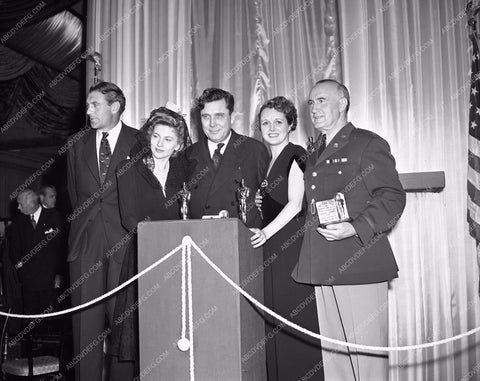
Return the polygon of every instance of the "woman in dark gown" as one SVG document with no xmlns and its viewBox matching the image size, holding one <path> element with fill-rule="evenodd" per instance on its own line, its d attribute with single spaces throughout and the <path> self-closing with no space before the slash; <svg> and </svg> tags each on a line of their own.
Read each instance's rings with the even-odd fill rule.
<svg viewBox="0 0 480 381">
<path fill-rule="evenodd" d="M 265 227 L 261 229 L 251 229 L 255 234 L 250 238 L 254 247 L 264 246 L 264 291 L 265 305 L 283 317 L 313 332 L 319 332 L 314 287 L 297 283 L 290 276 L 297 262 L 302 240 L 302 230 L 305 219 L 303 169 L 307 153 L 303 148 L 289 142 L 289 133 L 297 127 L 297 113 L 294 104 L 283 97 L 276 97 L 266 102 L 260 109 L 259 120 L 263 139 L 269 145 L 272 155 L 267 177 L 262 184 L 262 195 L 261 208 Z M 300 333 L 268 315 L 266 319 L 266 351 L 268 380 L 273 381 L 284 381 L 299 380 L 306 376 L 310 380 L 323 380 L 322 357 L 320 341 Z"/>
<path fill-rule="evenodd" d="M 165 107 L 161 107 L 152 111 L 148 119 L 137 134 L 137 142 L 131 150 L 128 160 L 121 162 L 117 168 L 117 176 L 120 212 L 123 226 L 130 232 L 135 233 L 128 243 L 129 247 L 126 254 L 119 279 L 120 284 L 137 274 L 137 249 L 136 234 L 137 224 L 142 221 L 167 220 L 180 219 L 180 206 L 178 202 L 178 192 L 188 177 L 187 165 L 183 155 L 183 150 L 191 143 L 184 118 L 177 113 Z M 119 292 L 115 306 L 111 353 L 121 362 L 129 361 L 135 363 L 135 369 L 138 376 L 138 328 L 137 299 L 137 283 L 135 282 Z"/>
</svg>

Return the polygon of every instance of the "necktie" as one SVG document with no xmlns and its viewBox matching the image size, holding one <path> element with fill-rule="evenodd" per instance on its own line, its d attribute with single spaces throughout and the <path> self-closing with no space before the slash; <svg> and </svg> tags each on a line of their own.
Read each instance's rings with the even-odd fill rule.
<svg viewBox="0 0 480 381">
<path fill-rule="evenodd" d="M 317 159 L 322 154 L 326 147 L 326 134 L 322 134 L 320 139 L 320 143 L 317 150 Z"/>
<path fill-rule="evenodd" d="M 215 170 L 218 170 L 222 158 L 221 149 L 224 145 L 224 143 L 218 143 L 217 146 L 217 148 L 214 152 L 212 157 L 213 165 Z"/>
<path fill-rule="evenodd" d="M 99 158 L 100 180 L 101 184 L 103 184 L 107 173 L 110 161 L 111 155 L 111 151 L 109 143 L 107 139 L 108 135 L 108 133 L 107 132 L 103 132 L 100 147 L 99 154 Z"/>
<path fill-rule="evenodd" d="M 31 222 L 34 230 L 36 227 L 36 223 L 33 213 L 31 216 Z"/>
</svg>

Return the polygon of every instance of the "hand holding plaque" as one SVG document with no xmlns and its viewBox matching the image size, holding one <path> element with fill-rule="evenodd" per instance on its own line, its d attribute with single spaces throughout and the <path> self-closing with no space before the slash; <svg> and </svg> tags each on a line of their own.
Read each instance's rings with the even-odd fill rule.
<svg viewBox="0 0 480 381">
<path fill-rule="evenodd" d="M 335 197 L 331 199 L 321 201 L 317 201 L 315 204 L 317 213 L 319 220 L 319 226 L 322 228 L 326 228 L 327 225 L 334 224 L 342 222 L 347 222 L 352 220 L 349 216 L 345 199 L 344 194 L 340 193 L 336 193 Z"/>
</svg>

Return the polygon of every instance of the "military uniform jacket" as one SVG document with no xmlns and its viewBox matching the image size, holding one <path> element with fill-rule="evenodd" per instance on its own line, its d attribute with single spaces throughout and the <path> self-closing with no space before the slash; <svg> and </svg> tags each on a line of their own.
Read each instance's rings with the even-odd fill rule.
<svg viewBox="0 0 480 381">
<path fill-rule="evenodd" d="M 260 227 L 262 223 L 258 210 L 254 202 L 255 193 L 266 175 L 269 159 L 268 151 L 262 143 L 252 138 L 238 134 L 232 130 L 230 139 L 226 147 L 219 168 L 215 171 L 210 155 L 206 138 L 199 141 L 188 148 L 186 152 L 190 167 L 191 175 L 188 184 L 191 191 L 190 210 L 192 218 L 200 218 L 204 215 L 218 214 L 222 210 L 227 210 L 230 217 L 239 217 L 237 191 L 242 179 L 246 180 L 244 185 L 250 189 L 250 193 L 247 199 L 247 227 Z"/>
<path fill-rule="evenodd" d="M 318 158 L 316 150 L 308 156 L 304 175 L 306 196 L 310 207 L 306 220 L 304 238 L 298 263 L 292 275 L 297 282 L 318 285 L 345 285 L 364 284 L 388 281 L 398 276 L 398 268 L 386 234 L 396 224 L 404 209 L 406 197 L 395 168 L 395 162 L 387 142 L 373 132 L 356 128 L 349 122 L 336 135 Z M 337 241 L 329 241 L 316 231 L 318 219 L 313 202 L 333 198 L 338 191 L 344 193 L 347 209 L 358 235 Z"/>
</svg>

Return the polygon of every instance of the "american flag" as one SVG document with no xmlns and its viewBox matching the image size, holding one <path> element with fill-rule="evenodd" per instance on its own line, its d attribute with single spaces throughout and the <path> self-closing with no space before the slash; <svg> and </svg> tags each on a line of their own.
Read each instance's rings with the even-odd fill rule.
<svg viewBox="0 0 480 381">
<path fill-rule="evenodd" d="M 467 220 L 469 224 L 470 235 L 476 240 L 477 244 L 480 242 L 480 85 L 479 81 L 480 73 L 480 56 L 475 32 L 471 34 L 472 50 L 471 77 L 470 98 L 469 124 L 468 149 L 468 180 L 467 184 L 468 198 Z"/>
</svg>

